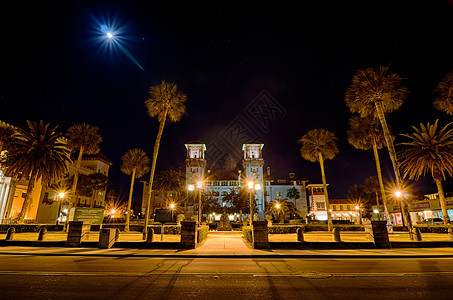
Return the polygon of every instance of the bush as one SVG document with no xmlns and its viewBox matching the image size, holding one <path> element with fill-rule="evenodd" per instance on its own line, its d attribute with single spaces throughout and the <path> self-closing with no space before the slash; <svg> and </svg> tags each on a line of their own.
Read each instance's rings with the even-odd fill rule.
<svg viewBox="0 0 453 300">
<path fill-rule="evenodd" d="M 253 243 L 252 231 L 252 227 L 250 226 L 243 226 L 242 229 L 243 235 L 246 240 L 251 243 Z"/>
<path fill-rule="evenodd" d="M 200 243 L 204 240 L 205 240 L 208 235 L 209 231 L 209 226 L 207 225 L 203 225 L 199 227 L 198 226 L 197 233 L 198 231 L 197 238 L 197 242 Z"/>
<path fill-rule="evenodd" d="M 300 225 L 274 225 L 268 227 L 269 233 L 270 234 L 283 234 L 296 233 L 298 228 L 304 228 L 304 226 Z"/>
</svg>

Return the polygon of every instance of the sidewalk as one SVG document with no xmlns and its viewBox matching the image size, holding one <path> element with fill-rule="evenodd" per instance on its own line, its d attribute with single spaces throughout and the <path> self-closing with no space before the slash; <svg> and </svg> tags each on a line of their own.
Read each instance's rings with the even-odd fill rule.
<svg viewBox="0 0 453 300">
<path fill-rule="evenodd" d="M 407 248 L 391 249 L 358 249 L 324 250 L 288 250 L 284 249 L 274 250 L 265 250 L 253 249 L 247 246 L 243 241 L 241 232 L 214 232 L 209 234 L 207 239 L 198 248 L 187 250 L 155 249 L 112 248 L 110 249 L 87 248 L 41 247 L 5 246 L 0 248 L 0 255 L 29 255 L 52 256 L 80 256 L 145 257 L 190 258 L 273 258 L 277 259 L 284 258 L 352 258 L 434 258 L 438 257 L 453 258 L 453 248 L 417 248 L 411 249 Z M 160 239 L 160 234 L 156 236 Z"/>
</svg>

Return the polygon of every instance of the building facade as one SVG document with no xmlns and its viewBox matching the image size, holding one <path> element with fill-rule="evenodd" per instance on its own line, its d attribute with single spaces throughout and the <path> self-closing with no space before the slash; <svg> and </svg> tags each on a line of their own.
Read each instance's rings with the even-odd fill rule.
<svg viewBox="0 0 453 300">
<path fill-rule="evenodd" d="M 65 196 L 62 198 L 58 195 L 61 191 L 53 188 L 49 185 L 44 185 L 39 178 L 32 191 L 31 202 L 25 216 L 25 220 L 36 220 L 40 223 L 47 223 L 51 224 L 56 223 L 66 208 L 68 203 L 69 191 L 64 191 Z M 18 180 L 14 178 L 4 176 L 0 169 L 0 223 L 6 223 L 13 222 L 17 217 L 22 208 L 25 198 L 29 182 L 28 179 L 24 179 Z M 95 173 L 100 173 L 107 176 L 111 162 L 101 153 L 96 155 L 84 155 L 81 163 L 80 174 L 87 175 Z M 95 207 L 103 207 L 105 204 L 105 190 L 98 190 L 92 197 L 78 196 L 76 200 L 76 206 L 83 207 L 90 206 L 92 200 Z M 67 177 L 72 177 L 75 173 L 75 164 L 69 164 Z"/>
</svg>

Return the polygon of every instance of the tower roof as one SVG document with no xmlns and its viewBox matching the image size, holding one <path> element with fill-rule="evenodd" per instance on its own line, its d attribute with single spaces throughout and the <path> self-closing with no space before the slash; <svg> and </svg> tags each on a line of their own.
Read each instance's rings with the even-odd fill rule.
<svg viewBox="0 0 453 300">
<path fill-rule="evenodd" d="M 206 146 L 203 142 L 199 141 L 192 141 L 185 144 L 186 149 L 188 149 L 188 146 L 191 145 L 201 145 L 203 146 L 203 150 L 206 151 Z"/>
<path fill-rule="evenodd" d="M 246 147 L 246 145 L 259 145 L 260 147 L 260 151 L 263 148 L 264 144 L 260 142 L 256 141 L 250 141 L 252 142 L 244 143 L 242 149 L 244 151 Z"/>
</svg>

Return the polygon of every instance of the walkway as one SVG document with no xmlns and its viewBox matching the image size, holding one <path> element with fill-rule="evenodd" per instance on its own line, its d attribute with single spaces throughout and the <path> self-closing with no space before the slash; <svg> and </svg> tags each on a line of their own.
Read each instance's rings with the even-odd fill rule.
<svg viewBox="0 0 453 300">
<path fill-rule="evenodd" d="M 242 231 L 234 231 L 224 232 L 218 231 L 220 232 L 209 232 L 207 238 L 201 246 L 194 250 L 197 254 L 212 255 L 230 253 L 233 255 L 239 255 L 252 254 L 253 250 L 248 247 L 244 242 L 242 238 Z"/>
</svg>

